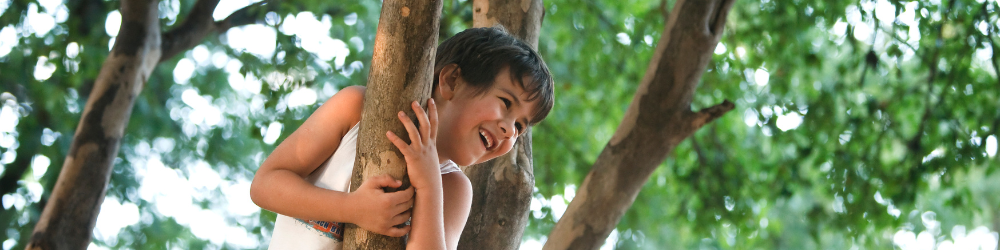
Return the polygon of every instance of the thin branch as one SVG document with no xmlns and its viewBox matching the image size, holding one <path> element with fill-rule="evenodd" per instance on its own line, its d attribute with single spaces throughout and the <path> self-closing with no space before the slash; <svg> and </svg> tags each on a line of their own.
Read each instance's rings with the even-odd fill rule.
<svg viewBox="0 0 1000 250">
<path fill-rule="evenodd" d="M 200 43 L 209 34 L 215 31 L 215 26 L 213 16 L 214 11 L 220 0 L 198 0 L 184 21 L 178 26 L 166 32 L 162 35 L 161 46 L 161 55 L 160 62 L 168 60 L 172 58 L 177 54 L 191 48 Z"/>
<path fill-rule="evenodd" d="M 270 1 L 261 1 L 239 9 L 223 20 L 215 23 L 217 33 L 226 32 L 229 28 L 245 25 L 259 23 L 263 20 L 259 19 L 264 16 L 263 14 L 276 9 L 278 4 L 276 3 L 270 3 Z"/>
<path fill-rule="evenodd" d="M 1000 88 L 1000 61 L 997 55 L 1000 48 L 993 39 L 994 35 L 993 30 L 996 26 L 987 28 L 987 38 L 991 46 L 993 57 L 992 55 L 991 60 L 998 86 Z M 986 140 L 991 133 L 1000 137 L 1000 132 L 996 131 L 1000 128 L 1000 117 L 995 117 L 991 127 L 989 133 L 984 133 L 981 137 L 981 145 L 985 145 Z M 986 23 L 995 23 L 990 21 L 990 18 L 986 3 L 984 3 L 981 9 Z M 1000 5 L 995 5 L 995 9 L 1000 7 Z M 995 158 L 1000 160 L 1000 157 Z"/>
<path fill-rule="evenodd" d="M 15 151 L 17 156 L 14 161 L 4 167 L 7 169 L 0 175 L 0 196 L 12 193 L 20 186 L 18 183 L 23 177 L 30 165 L 34 155 L 38 154 L 41 150 L 39 137 L 43 134 L 43 129 L 51 127 L 50 116 L 44 105 L 35 105 L 31 110 L 30 116 L 34 116 L 36 121 L 22 120 L 17 129 L 20 133 L 19 147 Z M 30 103 L 32 99 L 28 95 L 27 91 L 22 85 L 12 82 L 0 83 L 0 85 L 11 89 L 8 91 L 15 95 L 16 100 Z"/>
<path fill-rule="evenodd" d="M 910 44 L 905 40 L 904 40 L 897 34 L 893 31 L 885 28 L 880 25 L 875 25 L 876 29 L 888 34 L 894 39 L 900 42 L 898 43 L 904 45 L 907 47 L 911 50 L 915 52 L 918 51 L 912 44 Z"/>
<path fill-rule="evenodd" d="M 866 78 L 867 72 L 870 66 L 871 65 L 866 63 L 861 74 L 861 77 L 859 81 L 859 88 L 863 89 L 865 85 Z M 871 51 L 868 53 L 871 54 Z"/>
<path fill-rule="evenodd" d="M 211 34 L 217 34 L 225 32 L 230 28 L 234 27 L 262 22 L 263 14 L 276 9 L 278 5 L 276 2 L 268 1 L 262 1 L 244 7 L 234 12 L 222 21 L 215 22 L 213 16 L 214 10 L 219 2 L 219 0 L 198 0 L 191 12 L 183 23 L 177 27 L 164 33 L 162 43 L 162 54 L 160 62 L 166 61 L 183 52 L 201 43 L 203 39 Z"/>
<path fill-rule="evenodd" d="M 603 24 L 607 29 L 611 30 L 612 34 L 616 34 L 619 33 L 618 26 L 607 17 L 604 14 L 601 10 L 604 8 L 596 5 L 595 1 L 586 1 L 588 9 L 593 15 L 597 17 L 601 24 Z"/>
<path fill-rule="evenodd" d="M 725 99 L 722 103 L 716 105 L 702 110 L 696 113 L 694 118 L 692 121 L 692 128 L 696 130 L 706 124 L 720 117 L 729 111 L 735 108 L 735 104 Z"/>
<path fill-rule="evenodd" d="M 664 20 L 669 20 L 670 14 L 670 9 L 667 8 L 668 2 L 667 0 L 661 0 L 661 2 L 659 8 L 659 9 Z"/>
<path fill-rule="evenodd" d="M 726 21 L 726 17 L 727 17 L 732 5 L 734 4 L 735 0 L 731 0 L 729 1 L 723 1 L 723 3 L 714 8 L 714 12 L 708 25 L 709 31 L 713 34 L 722 35 L 717 32 L 723 32 Z"/>
<path fill-rule="evenodd" d="M 999 88 L 1000 86 L 1000 66 L 998 66 L 1000 58 L 997 55 L 998 51 L 1000 51 L 1000 47 L 993 39 L 994 34 L 992 30 L 996 26 L 987 28 L 988 33 L 986 38 L 989 40 L 992 50 L 992 55 L 991 60 L 997 82 Z M 988 13 L 985 2 L 981 11 L 983 12 L 985 21 L 988 23 L 991 23 L 989 19 Z"/>
<path fill-rule="evenodd" d="M 929 64 L 932 70 L 928 82 L 928 91 L 925 100 L 925 111 L 922 117 L 917 133 L 909 143 L 910 150 L 919 153 L 921 147 L 920 140 L 926 127 L 926 124 L 932 111 L 932 108 L 943 102 L 943 100 L 946 90 L 942 89 L 938 94 L 937 103 L 931 105 L 931 95 L 933 83 L 937 72 L 937 68 L 936 64 L 939 57 L 940 45 L 942 43 L 941 36 L 943 32 L 941 30 L 942 25 L 938 24 L 938 36 L 936 44 L 937 47 Z M 995 54 L 997 50 L 997 46 L 992 40 L 992 36 L 988 35 Z M 984 3 L 981 8 L 988 22 L 988 15 L 986 11 L 986 3 Z M 969 55 L 967 51 L 973 49 L 965 45 L 965 50 L 958 55 Z M 945 88 L 954 83 L 950 78 L 954 78 L 954 74 L 950 74 L 949 80 L 946 84 Z M 996 56 L 990 61 L 993 61 L 994 69 L 1000 72 L 1000 69 L 997 69 Z M 995 120 L 993 131 L 995 133 L 996 126 L 1000 121 Z M 922 165 L 922 161 L 918 161 L 918 167 Z M 998 83 L 1000 83 L 1000 74 L 998 74 Z M 951 10 L 950 7 L 944 10 L 946 11 Z M 952 0 L 949 4 L 949 6 L 954 3 Z M 916 156 L 919 160 L 920 155 L 918 154 Z M 988 32 L 992 35 L 992 29 Z"/>
<path fill-rule="evenodd" d="M 38 126 L 29 126 L 21 131 L 22 135 L 20 147 L 16 150 L 17 156 L 13 162 L 5 166 L 6 170 L 0 178 L 0 195 L 13 194 L 20 185 L 18 182 L 23 178 L 32 161 L 34 155 L 40 152 L 40 144 L 39 139 L 42 134 L 43 128 L 48 127 L 48 115 L 46 111 L 42 110 L 42 107 L 37 107 L 38 114 Z M 10 204 L 2 204 L 6 207 Z M 22 123 L 28 123 L 23 120 Z"/>
<path fill-rule="evenodd" d="M 707 159 L 704 155 L 704 153 L 698 142 L 696 136 L 693 135 L 689 138 L 691 138 L 692 146 L 696 153 L 698 159 L 701 165 L 715 165 L 710 163 L 709 163 Z"/>
<path fill-rule="evenodd" d="M 943 42 L 942 38 L 943 34 L 942 30 L 945 20 L 943 19 L 937 26 L 937 36 L 935 39 L 935 50 L 931 56 L 931 60 L 926 61 L 928 66 L 930 67 L 930 73 L 927 82 L 927 91 L 925 97 L 925 108 L 917 131 L 913 138 L 909 141 L 908 146 L 917 158 L 918 164 L 921 164 L 920 159 L 922 156 L 921 152 L 920 154 L 921 146 L 920 142 L 933 106 L 930 102 L 933 89 L 933 84 L 936 78 L 938 69 L 937 64 L 940 54 L 940 47 Z M 951 9 L 946 7 L 943 17 L 947 17 L 947 12 Z"/>
</svg>

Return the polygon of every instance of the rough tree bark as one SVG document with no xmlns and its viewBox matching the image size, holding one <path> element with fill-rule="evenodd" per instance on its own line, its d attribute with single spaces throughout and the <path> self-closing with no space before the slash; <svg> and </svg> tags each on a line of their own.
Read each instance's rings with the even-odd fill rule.
<svg viewBox="0 0 1000 250">
<path fill-rule="evenodd" d="M 406 174 L 405 160 L 400 152 L 386 137 L 386 131 L 391 131 L 407 141 L 409 140 L 405 128 L 396 115 L 400 111 L 406 112 L 412 120 L 417 121 L 410 106 L 411 102 L 417 100 L 426 108 L 426 100 L 430 98 L 433 76 L 433 64 L 437 46 L 442 0 L 423 1 L 385 0 L 383 4 L 377 29 L 371 68 L 368 80 L 363 112 L 360 124 L 356 158 L 351 183 L 351 191 L 356 190 L 363 181 L 371 177 L 386 174 L 403 181 L 402 189 L 409 187 L 409 180 Z M 344 249 L 405 249 L 403 238 L 395 238 L 370 232 L 348 223 L 344 235 Z"/>
<path fill-rule="evenodd" d="M 27 249 L 86 249 L 91 235 L 110 178 L 111 168 L 135 100 L 160 58 L 160 29 L 158 19 L 157 1 L 147 0 L 121 1 L 122 23 L 118 39 L 103 65 L 85 108 L 70 149 L 52 194 L 35 228 Z"/>
<path fill-rule="evenodd" d="M 268 5 L 264 2 L 248 6 L 235 12 L 228 19 L 214 23 L 212 15 L 219 0 L 198 0 L 184 24 L 162 35 L 159 24 L 158 1 L 146 0 L 121 1 L 122 24 L 117 39 L 96 80 L 83 112 L 69 151 L 61 170 L 53 191 L 34 230 L 26 249 L 87 249 L 111 174 L 114 161 L 135 100 L 158 63 L 194 46 L 212 33 L 223 32 L 232 27 L 256 22 L 255 17 L 260 17 L 267 11 L 260 6 Z"/>
<path fill-rule="evenodd" d="M 703 126 L 734 108 L 730 101 L 693 113 L 690 104 L 696 87 L 722 34 L 727 14 L 735 0 L 713 0 L 701 1 L 677 0 L 646 73 L 622 122 L 594 164 L 567 210 L 550 234 L 543 249 L 598 249 L 603 243 L 626 210 L 630 207 L 641 188 L 655 169 L 678 144 Z"/>
<path fill-rule="evenodd" d="M 527 227 L 531 196 L 534 185 L 534 178 L 531 151 L 531 133 L 530 128 L 519 139 L 509 153 L 492 160 L 476 165 L 463 167 L 463 171 L 469 178 L 473 187 L 473 199 L 469 217 L 459 242 L 458 249 L 518 249 L 524 229 Z M 500 23 L 512 34 L 537 50 L 539 32 L 544 13 L 544 7 L 541 0 L 512 1 L 492 0 L 474 0 L 473 5 L 473 19 L 474 27 L 491 27 Z"/>
</svg>

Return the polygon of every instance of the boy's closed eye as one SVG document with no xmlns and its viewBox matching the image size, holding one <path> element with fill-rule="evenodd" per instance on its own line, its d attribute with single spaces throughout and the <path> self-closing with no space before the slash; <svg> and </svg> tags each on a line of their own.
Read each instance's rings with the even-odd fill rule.
<svg viewBox="0 0 1000 250">
<path fill-rule="evenodd" d="M 509 110 L 511 107 L 512 103 L 510 100 L 510 99 L 503 97 L 498 97 L 503 101 L 505 108 Z M 523 126 L 521 122 L 515 122 L 515 128 L 517 132 L 515 133 L 518 135 L 520 135 L 521 131 L 523 131 Z"/>
</svg>

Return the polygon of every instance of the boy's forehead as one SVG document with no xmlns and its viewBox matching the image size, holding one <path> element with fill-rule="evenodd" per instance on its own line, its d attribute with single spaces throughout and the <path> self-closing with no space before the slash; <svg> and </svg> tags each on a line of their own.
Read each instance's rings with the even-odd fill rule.
<svg viewBox="0 0 1000 250">
<path fill-rule="evenodd" d="M 532 84 L 533 78 L 527 75 L 523 76 L 518 80 L 515 76 L 506 72 L 501 72 L 497 77 L 493 84 L 493 88 L 511 95 L 519 99 L 515 101 L 527 102 L 531 94 L 526 89 L 527 84 Z"/>
</svg>

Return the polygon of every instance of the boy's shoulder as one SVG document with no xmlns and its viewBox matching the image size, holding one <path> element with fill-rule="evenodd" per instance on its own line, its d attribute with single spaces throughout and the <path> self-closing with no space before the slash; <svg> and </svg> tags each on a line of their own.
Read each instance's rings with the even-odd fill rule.
<svg viewBox="0 0 1000 250">
<path fill-rule="evenodd" d="M 342 89 L 332 96 L 315 111 L 313 115 L 323 123 L 327 124 L 334 123 L 342 124 L 345 132 L 355 125 L 360 120 L 364 104 L 364 95 L 367 87 L 362 86 L 349 86 Z"/>
<path fill-rule="evenodd" d="M 332 96 L 327 102 L 334 102 L 340 105 L 348 105 L 350 106 L 363 105 L 365 92 L 367 87 L 363 86 L 352 85 L 352 86 L 345 87 Z"/>
<path fill-rule="evenodd" d="M 363 101 L 365 92 L 367 88 L 364 86 L 357 85 L 353 85 L 344 88 L 339 91 L 334 95 L 340 95 L 342 94 L 347 96 L 347 98 L 355 99 Z"/>
</svg>

